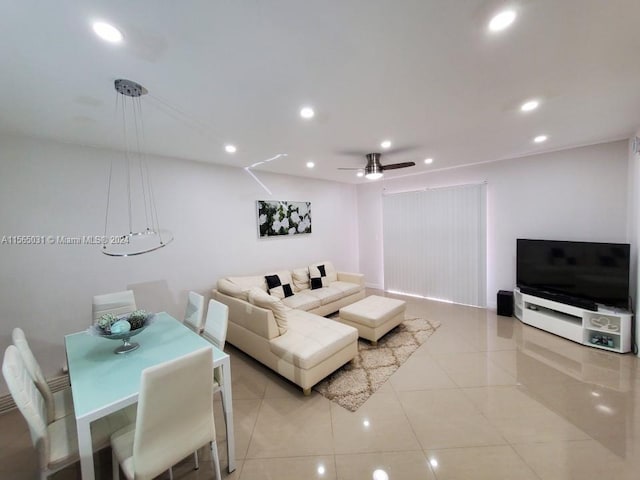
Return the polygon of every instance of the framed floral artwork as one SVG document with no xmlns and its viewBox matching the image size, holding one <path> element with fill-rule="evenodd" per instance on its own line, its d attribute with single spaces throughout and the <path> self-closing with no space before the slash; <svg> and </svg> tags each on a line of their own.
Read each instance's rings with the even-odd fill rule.
<svg viewBox="0 0 640 480">
<path fill-rule="evenodd" d="M 311 224 L 311 202 L 273 201 L 262 201 L 258 200 L 257 205 L 258 227 L 260 237 L 266 237 L 287 235 L 306 234 L 311 233 L 312 229 Z"/>
</svg>

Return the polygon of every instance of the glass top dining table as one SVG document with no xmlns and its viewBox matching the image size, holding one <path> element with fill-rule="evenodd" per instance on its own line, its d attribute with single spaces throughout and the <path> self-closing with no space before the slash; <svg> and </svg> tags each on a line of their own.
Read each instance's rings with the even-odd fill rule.
<svg viewBox="0 0 640 480">
<path fill-rule="evenodd" d="M 221 366 L 223 370 L 222 399 L 224 405 L 229 465 L 229 473 L 235 469 L 230 363 L 228 355 L 166 313 L 162 312 L 156 315 L 156 319 L 142 332 L 135 337 L 135 342 L 140 344 L 140 348 L 124 354 L 115 354 L 113 349 L 119 345 L 117 341 L 91 335 L 86 332 L 73 333 L 64 337 L 78 434 L 78 439 L 82 476 L 83 480 L 91 480 L 95 478 L 90 428 L 91 422 L 137 402 L 142 371 L 151 366 L 171 360 L 204 347 L 212 347 L 215 367 Z"/>
</svg>

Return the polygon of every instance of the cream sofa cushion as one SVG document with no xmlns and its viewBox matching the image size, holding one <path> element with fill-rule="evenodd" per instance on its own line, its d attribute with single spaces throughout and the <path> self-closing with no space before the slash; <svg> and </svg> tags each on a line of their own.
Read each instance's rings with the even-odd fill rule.
<svg viewBox="0 0 640 480">
<path fill-rule="evenodd" d="M 330 287 L 336 289 L 340 291 L 345 295 L 349 295 L 357 292 L 361 289 L 360 285 L 354 283 L 341 281 L 335 281 L 330 284 Z"/>
<path fill-rule="evenodd" d="M 320 307 L 321 301 L 318 297 L 311 295 L 308 290 L 306 290 L 295 294 L 282 300 L 283 303 L 290 308 L 305 311 Z"/>
<path fill-rule="evenodd" d="M 249 292 L 254 286 L 262 290 L 267 291 L 267 283 L 262 275 L 254 275 L 256 276 L 244 277 L 228 277 L 225 279 L 233 284 L 242 291 L 242 296 L 238 297 L 230 292 L 226 294 L 233 297 L 240 298 L 244 297 L 245 300 L 249 300 Z M 220 290 L 224 293 L 227 293 L 223 290 Z"/>
<path fill-rule="evenodd" d="M 229 280 L 225 278 L 218 280 L 217 285 L 217 289 L 221 292 L 229 296 L 242 299 L 246 301 L 248 300 L 248 290 L 244 291 L 241 287 Z"/>
<path fill-rule="evenodd" d="M 289 320 L 288 334 L 273 339 L 270 343 L 271 351 L 284 360 L 302 369 L 311 369 L 322 361 L 335 354 L 353 342 L 357 341 L 358 333 L 355 328 L 300 310 L 290 310 L 287 315 Z"/>
<path fill-rule="evenodd" d="M 333 302 L 345 296 L 343 292 L 336 288 L 328 287 L 323 287 L 323 288 L 311 290 L 309 291 L 309 295 L 319 299 L 321 305 L 325 305 Z"/>
<path fill-rule="evenodd" d="M 279 330 L 280 335 L 284 334 L 288 330 L 287 312 L 291 310 L 290 308 L 283 304 L 281 300 L 268 294 L 258 287 L 254 287 L 249 290 L 249 302 L 259 307 L 272 310 L 275 319 Z"/>
<path fill-rule="evenodd" d="M 235 284 L 242 290 L 248 293 L 249 290 L 253 287 L 257 287 L 261 289 L 266 292 L 267 290 L 266 280 L 265 280 L 264 276 L 246 276 L 244 277 L 226 277 L 229 281 Z"/>
</svg>

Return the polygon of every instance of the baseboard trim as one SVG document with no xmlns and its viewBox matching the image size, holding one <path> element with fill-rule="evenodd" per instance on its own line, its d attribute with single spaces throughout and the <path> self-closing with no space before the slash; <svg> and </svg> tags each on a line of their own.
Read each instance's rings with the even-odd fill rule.
<svg viewBox="0 0 640 480">
<path fill-rule="evenodd" d="M 65 389 L 70 387 L 69 379 L 69 375 L 61 375 L 47 380 L 47 383 L 52 392 L 57 392 Z M 6 413 L 16 408 L 16 405 L 10 393 L 0 396 L 0 414 Z"/>
</svg>

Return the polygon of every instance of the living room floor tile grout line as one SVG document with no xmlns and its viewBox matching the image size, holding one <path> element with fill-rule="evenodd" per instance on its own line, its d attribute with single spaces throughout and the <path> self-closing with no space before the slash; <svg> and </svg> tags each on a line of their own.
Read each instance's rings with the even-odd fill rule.
<svg viewBox="0 0 640 480">
<path fill-rule="evenodd" d="M 252 427 L 248 445 L 243 459 L 245 461 L 250 458 L 248 455 L 251 446 L 254 440 L 254 435 L 256 426 L 265 400 L 264 395 L 266 392 L 266 386 L 265 391 L 262 398 L 260 398 L 260 402 L 256 416 Z"/>
<path fill-rule="evenodd" d="M 535 470 L 532 465 L 529 464 L 526 460 L 515 448 L 515 444 L 511 444 L 510 442 L 509 446 L 514 452 L 519 459 L 523 462 L 532 473 L 535 477 L 541 480 L 544 480 Z"/>
<path fill-rule="evenodd" d="M 386 381 L 390 382 L 391 389 L 398 403 L 409 426 L 418 445 L 419 445 L 429 469 L 437 480 L 437 475 L 433 468 L 429 462 L 428 454 L 423 447 L 415 430 L 412 424 L 401 400 L 399 396 L 399 392 L 395 388 L 391 382 L 390 378 Z"/>
</svg>

